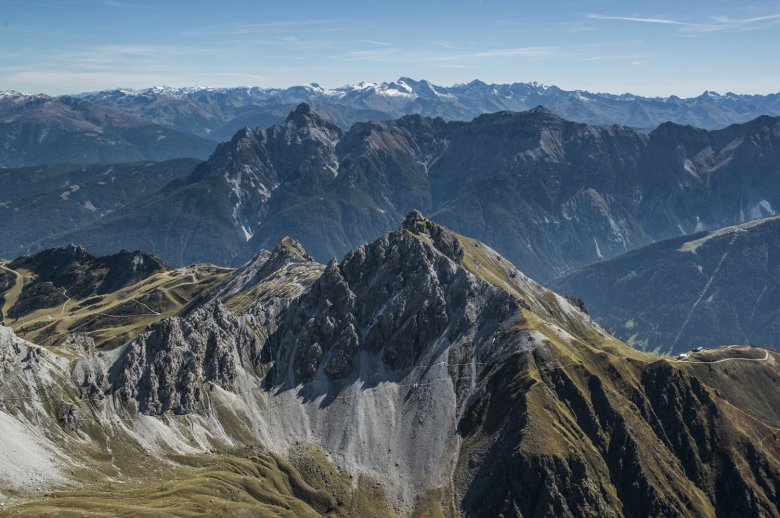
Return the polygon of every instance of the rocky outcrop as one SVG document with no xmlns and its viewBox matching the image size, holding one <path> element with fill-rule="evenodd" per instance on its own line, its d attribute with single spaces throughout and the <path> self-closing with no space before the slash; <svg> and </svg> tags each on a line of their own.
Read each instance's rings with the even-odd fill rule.
<svg viewBox="0 0 780 518">
<path fill-rule="evenodd" d="M 241 318 L 228 311 L 218 302 L 195 312 L 186 319 L 172 318 L 157 325 L 153 331 L 134 340 L 127 345 L 112 377 L 112 389 L 123 401 L 143 413 L 158 414 L 169 412 L 180 414 L 197 412 L 204 409 L 207 390 L 210 383 L 229 390 L 241 369 L 259 374 L 261 346 L 259 338 Z"/>
<path fill-rule="evenodd" d="M 301 296 L 269 343 L 277 359 L 275 374 L 279 383 L 296 383 L 312 379 L 319 371 L 333 381 L 355 376 L 360 351 L 368 355 L 376 373 L 392 378 L 401 376 L 420 361 L 421 357 L 439 347 L 474 350 L 486 336 L 519 310 L 520 305 L 507 294 L 477 279 L 450 258 L 462 258 L 464 251 L 453 234 L 428 222 L 417 212 L 411 212 L 402 230 L 387 234 L 373 243 L 348 254 L 341 263 L 331 260 L 320 278 L 307 293 Z M 279 372 L 289 361 L 293 370 Z"/>
</svg>

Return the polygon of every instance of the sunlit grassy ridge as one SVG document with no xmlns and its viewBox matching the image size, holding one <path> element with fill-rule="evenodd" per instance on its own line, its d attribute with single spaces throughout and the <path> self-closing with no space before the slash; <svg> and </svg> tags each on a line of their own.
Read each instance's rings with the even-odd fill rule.
<svg viewBox="0 0 780 518">
<path fill-rule="evenodd" d="M 229 274 L 231 270 L 208 265 L 198 265 L 157 273 L 137 283 L 108 294 L 91 296 L 83 299 L 66 299 L 64 303 L 55 306 L 38 309 L 14 319 L 8 317 L 6 322 L 19 336 L 38 344 L 57 347 L 65 344 L 67 336 L 75 333 L 91 337 L 98 348 L 110 348 L 120 345 L 136 336 L 154 323 L 179 314 L 193 301 L 207 293 Z M 13 271 L 17 283 L 5 293 L 4 315 L 15 305 L 24 285 L 30 282 L 33 276 L 28 270 Z M 66 350 L 61 352 L 74 353 Z"/>
<path fill-rule="evenodd" d="M 150 469 L 145 476 L 134 476 L 117 482 L 87 483 L 83 489 L 51 492 L 42 500 L 15 507 L 2 514 L 8 516 L 152 516 L 156 517 L 205 516 L 313 517 L 324 516 L 357 518 L 366 516 L 383 517 L 396 516 L 387 504 L 379 483 L 362 477 L 353 483 L 348 474 L 340 470 L 315 449 L 301 448 L 289 462 L 259 449 L 248 449 L 211 455 L 173 456 L 169 465 Z"/>
</svg>

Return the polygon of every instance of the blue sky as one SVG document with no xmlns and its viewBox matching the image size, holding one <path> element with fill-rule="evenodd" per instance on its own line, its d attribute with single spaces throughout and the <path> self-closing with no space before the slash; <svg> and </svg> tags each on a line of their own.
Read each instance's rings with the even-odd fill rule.
<svg viewBox="0 0 780 518">
<path fill-rule="evenodd" d="M 695 96 L 705 90 L 763 93 L 780 92 L 780 1 L 657 0 L 653 1 L 599 0 L 524 0 L 418 1 L 397 0 L 285 1 L 0 0 L 0 89 L 60 94 L 120 87 L 141 88 L 155 85 L 262 86 L 279 87 L 317 82 L 328 88 L 361 81 L 392 81 L 403 75 L 447 85 L 476 79 L 498 83 L 535 81 L 571 89 L 650 95 Z"/>
</svg>

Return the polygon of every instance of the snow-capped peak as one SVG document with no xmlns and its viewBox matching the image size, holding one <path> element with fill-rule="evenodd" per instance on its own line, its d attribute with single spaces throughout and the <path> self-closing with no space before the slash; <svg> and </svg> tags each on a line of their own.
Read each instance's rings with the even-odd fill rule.
<svg viewBox="0 0 780 518">
<path fill-rule="evenodd" d="M 4 100 L 7 99 L 25 98 L 40 97 L 49 97 L 42 94 L 33 94 L 21 92 L 14 90 L 9 90 L 5 91 L 0 91 L 0 99 Z"/>
</svg>

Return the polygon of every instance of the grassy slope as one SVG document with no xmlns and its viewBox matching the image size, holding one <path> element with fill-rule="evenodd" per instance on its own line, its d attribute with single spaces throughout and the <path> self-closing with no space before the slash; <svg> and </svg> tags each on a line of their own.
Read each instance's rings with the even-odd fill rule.
<svg viewBox="0 0 780 518">
<path fill-rule="evenodd" d="M 609 335 L 583 315 L 567 311 L 559 296 L 516 273 L 510 263 L 480 242 L 455 234 L 464 251 L 460 263 L 478 277 L 525 300 L 530 309 L 525 309 L 512 332 L 542 333 L 547 348 L 517 353 L 521 367 L 516 371 L 515 388 L 496 395 L 498 407 L 524 409 L 525 423 L 516 431 L 519 441 L 516 452 L 530 466 L 556 466 L 548 477 L 562 477 L 561 484 L 578 471 L 570 467 L 584 464 L 586 471 L 597 472 L 604 487 L 583 489 L 601 497 L 606 507 L 591 502 L 593 512 L 600 513 L 606 509 L 631 514 L 650 509 L 675 509 L 679 512 L 715 517 L 715 504 L 722 513 L 737 502 L 735 496 L 744 490 L 765 502 L 772 502 L 775 491 L 762 485 L 780 465 L 780 430 L 773 425 L 780 417 L 780 407 L 773 395 L 766 396 L 760 388 L 777 381 L 777 369 L 732 358 L 762 358 L 761 351 L 728 348 L 702 354 L 702 361 L 727 360 L 714 365 L 680 363 L 639 352 Z M 483 429 L 482 433 L 466 437 L 462 459 L 482 450 L 494 433 Z M 722 375 L 701 376 L 713 386 L 699 384 L 699 371 L 703 369 L 739 369 L 740 377 L 727 381 Z M 634 484 L 660 497 L 641 501 Z M 768 465 L 756 460 L 754 444 L 766 453 Z M 778 509 L 759 505 L 760 512 L 771 513 Z M 627 475 L 635 477 L 629 485 L 619 480 Z M 488 383 L 506 383 L 499 375 Z M 717 454 L 707 453 L 713 442 L 718 450 Z M 543 501 L 544 489 L 535 501 Z M 550 510 L 561 512 L 552 502 Z M 419 238 L 427 240 L 426 234 L 415 234 Z M 717 389 L 726 388 L 726 397 Z"/>
<path fill-rule="evenodd" d="M 120 345 L 138 335 L 150 325 L 171 316 L 179 315 L 192 301 L 210 290 L 228 274 L 231 270 L 207 265 L 199 265 L 157 273 L 142 281 L 112 293 L 80 299 L 66 300 L 64 304 L 37 310 L 16 319 L 7 318 L 6 324 L 13 328 L 17 335 L 40 345 L 60 346 L 68 334 L 75 333 L 86 334 L 94 339 L 96 346 L 110 348 Z M 15 273 L 21 281 L 5 294 L 6 300 L 3 315 L 12 307 L 25 283 L 30 282 L 30 273 L 23 270 Z M 61 351 L 71 355 L 73 351 Z"/>
<path fill-rule="evenodd" d="M 0 307 L 0 318 L 8 314 L 8 312 L 14 305 L 18 299 L 24 284 L 24 279 L 20 273 L 7 267 L 5 262 L 0 262 L 0 268 L 7 274 L 11 276 L 9 281 L 10 287 L 3 293 L 2 304 Z"/>
<path fill-rule="evenodd" d="M 269 453 L 256 449 L 211 455 L 170 457 L 174 464 L 149 470 L 146 475 L 112 483 L 92 484 L 78 490 L 54 491 L 42 500 L 13 507 L 1 515 L 8 516 L 36 516 L 45 515 L 68 516 L 230 516 L 305 517 L 332 516 L 337 517 L 394 516 L 384 502 L 384 496 L 376 483 L 365 479 L 358 480 L 354 487 L 348 475 L 340 471 L 316 451 L 302 450 L 291 464 Z"/>
</svg>

